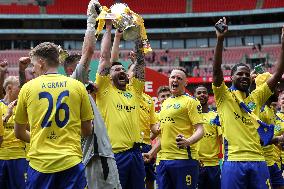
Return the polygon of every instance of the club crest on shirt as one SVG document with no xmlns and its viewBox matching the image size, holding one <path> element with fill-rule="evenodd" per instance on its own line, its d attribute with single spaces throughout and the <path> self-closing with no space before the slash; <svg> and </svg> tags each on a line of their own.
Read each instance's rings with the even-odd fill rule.
<svg viewBox="0 0 284 189">
<path fill-rule="evenodd" d="M 249 102 L 247 105 L 248 108 L 252 111 L 256 108 L 256 104 L 253 102 Z"/>
<path fill-rule="evenodd" d="M 132 94 L 128 92 L 124 92 L 124 96 L 129 99 L 132 98 Z"/>
</svg>

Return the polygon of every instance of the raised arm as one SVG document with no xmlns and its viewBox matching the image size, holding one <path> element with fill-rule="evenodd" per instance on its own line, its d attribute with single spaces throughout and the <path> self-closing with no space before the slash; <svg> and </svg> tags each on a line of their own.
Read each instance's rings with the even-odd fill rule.
<svg viewBox="0 0 284 189">
<path fill-rule="evenodd" d="M 6 76 L 8 63 L 5 59 L 4 61 L 1 61 L 0 64 L 0 99 L 3 99 L 4 97 L 4 90 L 3 85 L 5 78 L 5 74 Z"/>
<path fill-rule="evenodd" d="M 103 37 L 101 44 L 100 60 L 98 68 L 98 73 L 101 75 L 108 75 L 110 70 L 111 64 L 110 59 L 111 55 L 110 51 L 111 45 L 111 33 L 112 25 L 111 20 L 106 20 L 106 30 Z"/>
<path fill-rule="evenodd" d="M 115 33 L 115 35 L 112 48 L 111 55 L 111 62 L 115 62 L 119 60 L 119 52 L 120 54 L 119 49 L 120 41 L 122 36 L 122 32 L 121 32 L 117 29 Z"/>
<path fill-rule="evenodd" d="M 30 58 L 28 57 L 21 57 L 19 60 L 19 75 L 20 87 L 22 87 L 26 82 L 26 75 L 25 73 L 28 66 L 31 62 Z"/>
<path fill-rule="evenodd" d="M 87 30 L 86 30 L 84 39 L 82 47 L 82 55 L 80 60 L 79 63 L 83 65 L 86 70 L 88 70 L 92 57 L 94 53 L 95 48 L 97 39 L 95 35 L 96 29 L 95 30 L 96 23 L 96 19 L 99 13 L 95 11 L 99 9 L 96 7 L 100 7 L 100 5 L 98 1 L 96 0 L 91 0 L 89 3 L 87 13 L 88 18 L 87 21 Z"/>
<path fill-rule="evenodd" d="M 278 60 L 274 70 L 275 70 L 274 74 L 272 76 L 267 82 L 268 85 L 271 90 L 274 91 L 274 89 L 277 83 L 281 80 L 284 70 L 284 26 L 282 27 L 281 42 L 281 50 L 279 60 Z"/>
<path fill-rule="evenodd" d="M 142 81 L 145 81 L 145 64 L 143 48 L 143 44 L 141 40 L 139 39 L 135 41 L 135 48 L 136 62 L 135 62 L 133 71 L 134 77 Z"/>
<path fill-rule="evenodd" d="M 217 87 L 219 87 L 222 83 L 224 79 L 223 76 L 222 68 L 221 67 L 222 63 L 222 59 L 223 43 L 225 34 L 228 30 L 228 29 L 227 25 L 226 28 L 224 32 L 222 33 L 217 30 L 216 29 L 217 42 L 214 53 L 213 73 L 213 84 Z M 222 20 L 221 18 L 217 23 L 218 24 L 224 22 L 222 23 L 226 24 L 226 19 L 224 16 Z"/>
</svg>

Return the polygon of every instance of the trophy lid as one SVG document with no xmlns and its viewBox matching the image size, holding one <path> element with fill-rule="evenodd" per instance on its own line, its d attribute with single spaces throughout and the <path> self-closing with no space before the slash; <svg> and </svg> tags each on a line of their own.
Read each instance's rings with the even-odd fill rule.
<svg viewBox="0 0 284 189">
<path fill-rule="evenodd" d="M 127 4 L 123 3 L 117 3 L 113 5 L 110 7 L 112 13 L 120 14 L 125 12 L 125 8 L 129 7 L 128 6 Z"/>
</svg>

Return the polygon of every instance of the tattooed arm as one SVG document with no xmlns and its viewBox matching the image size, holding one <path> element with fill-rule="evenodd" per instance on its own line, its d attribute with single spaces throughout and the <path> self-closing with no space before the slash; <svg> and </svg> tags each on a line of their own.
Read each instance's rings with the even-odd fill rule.
<svg viewBox="0 0 284 189">
<path fill-rule="evenodd" d="M 135 48 L 136 60 L 133 71 L 134 73 L 134 77 L 142 81 L 145 81 L 145 64 L 146 66 L 144 58 L 143 45 L 141 40 L 140 39 L 135 42 Z"/>
<path fill-rule="evenodd" d="M 100 60 L 98 68 L 98 71 L 99 75 L 103 75 L 104 76 L 109 74 L 109 72 L 111 65 L 110 59 L 111 55 L 110 49 L 111 47 L 111 32 L 112 24 L 110 20 L 106 20 L 106 31 L 104 34 L 101 44 Z"/>
</svg>

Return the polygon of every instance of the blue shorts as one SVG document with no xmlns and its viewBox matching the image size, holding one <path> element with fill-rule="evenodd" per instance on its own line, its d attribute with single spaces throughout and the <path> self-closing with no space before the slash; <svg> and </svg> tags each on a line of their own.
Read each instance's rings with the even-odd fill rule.
<svg viewBox="0 0 284 189">
<path fill-rule="evenodd" d="M 207 188 L 214 189 L 220 189 L 221 187 L 221 173 L 220 166 L 218 165 L 216 166 L 200 166 L 199 172 L 198 189 L 209 189 Z"/>
<path fill-rule="evenodd" d="M 119 153 L 114 154 L 118 170 L 120 182 L 122 189 L 128 189 L 132 188 L 139 189 L 145 189 L 145 172 L 144 163 L 141 152 L 139 148 L 133 148 L 126 151 Z"/>
<path fill-rule="evenodd" d="M 255 162 L 249 161 L 239 162 L 241 161 L 232 162 L 234 161 L 224 161 L 222 171 L 221 184 L 221 188 L 240 189 L 244 188 L 255 189 L 266 189 L 271 188 L 271 185 L 268 168 L 266 162 L 262 161 Z"/>
<path fill-rule="evenodd" d="M 273 188 L 278 188 L 276 187 L 284 186 L 284 180 L 282 176 L 282 172 L 279 168 L 277 164 L 276 163 L 273 165 L 268 167 L 270 175 L 270 178 L 272 185 Z"/>
<path fill-rule="evenodd" d="M 79 164 L 66 170 L 54 173 L 42 173 L 37 171 L 29 166 L 28 171 L 27 185 L 26 189 L 54 189 L 52 188 L 61 189 L 83 189 L 85 188 L 87 184 L 84 171 L 84 165 L 81 163 Z"/>
<path fill-rule="evenodd" d="M 158 166 L 157 167 L 157 180 L 158 188 L 165 189 L 196 189 L 198 181 L 199 164 L 197 160 L 187 159 L 183 160 L 161 160 Z"/>
<path fill-rule="evenodd" d="M 3 189 L 24 189 L 26 186 L 25 179 L 26 181 L 27 174 L 27 170 L 28 164 L 25 158 L 19 158 L 21 159 L 7 160 L 0 160 L 0 188 Z"/>
<path fill-rule="evenodd" d="M 155 162 L 154 160 L 148 163 L 144 163 L 146 175 L 146 181 L 152 181 L 156 180 L 155 166 Z M 151 145 L 143 144 L 142 147 L 142 153 L 146 153 L 150 151 L 152 147 Z"/>
</svg>

